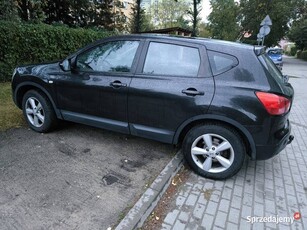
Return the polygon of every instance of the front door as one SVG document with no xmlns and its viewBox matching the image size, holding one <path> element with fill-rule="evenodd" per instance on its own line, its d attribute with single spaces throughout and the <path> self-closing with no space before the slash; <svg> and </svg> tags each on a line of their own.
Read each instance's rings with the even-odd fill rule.
<svg viewBox="0 0 307 230">
<path fill-rule="evenodd" d="M 135 66 L 134 61 L 140 42 L 136 41 L 119 40 L 113 41 L 105 42 L 90 48 L 81 53 L 76 57 L 75 64 L 71 72 L 59 76 L 56 81 L 56 86 L 58 103 L 64 119 L 108 129 L 125 133 L 129 133 L 127 118 L 127 97 L 128 87 L 131 81 Z"/>
</svg>

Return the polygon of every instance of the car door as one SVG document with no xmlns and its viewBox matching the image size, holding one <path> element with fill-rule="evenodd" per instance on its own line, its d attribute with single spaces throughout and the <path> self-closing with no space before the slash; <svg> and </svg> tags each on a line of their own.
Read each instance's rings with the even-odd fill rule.
<svg viewBox="0 0 307 230">
<path fill-rule="evenodd" d="M 214 83 L 205 52 L 205 48 L 203 46 L 191 43 L 177 42 L 172 41 L 168 42 L 153 39 L 146 41 L 136 73 L 131 82 L 128 97 L 128 117 L 130 126 L 130 130 L 132 134 L 157 140 L 168 143 L 172 143 L 174 135 L 178 127 L 184 122 L 189 119 L 206 113 L 213 97 L 214 87 Z"/>
<path fill-rule="evenodd" d="M 127 118 L 127 97 L 128 87 L 131 81 L 132 76 L 135 69 L 135 60 L 140 44 L 140 40 L 115 40 L 101 43 L 82 52 L 76 56 L 71 72 L 59 76 L 56 81 L 56 87 L 58 103 L 64 119 L 85 124 L 108 129 L 125 133 L 129 133 Z"/>
</svg>

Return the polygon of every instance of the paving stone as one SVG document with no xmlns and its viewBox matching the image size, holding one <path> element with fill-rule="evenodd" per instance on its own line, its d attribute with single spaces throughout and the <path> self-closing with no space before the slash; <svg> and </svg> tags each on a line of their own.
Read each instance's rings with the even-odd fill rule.
<svg viewBox="0 0 307 230">
<path fill-rule="evenodd" d="M 217 214 L 216 213 L 217 207 L 218 207 L 218 203 L 216 203 L 212 201 L 210 201 L 207 206 L 206 211 L 206 213 L 213 215 Z"/>
<path fill-rule="evenodd" d="M 185 230 L 186 228 L 186 224 L 183 223 L 179 220 L 177 220 L 174 225 L 173 228 L 175 230 Z"/>
<path fill-rule="evenodd" d="M 222 199 L 220 202 L 219 209 L 218 210 L 222 211 L 226 213 L 227 213 L 230 205 L 230 201 L 225 199 Z"/>
<path fill-rule="evenodd" d="M 231 223 L 239 224 L 239 220 L 241 215 L 240 216 L 240 211 L 239 209 L 231 208 L 230 209 L 228 217 L 228 221 L 233 222 Z"/>
<path fill-rule="evenodd" d="M 223 229 L 225 229 L 226 226 L 227 214 L 223 212 L 219 211 L 218 210 L 215 220 L 214 225 Z"/>
<path fill-rule="evenodd" d="M 241 208 L 242 198 L 243 197 L 233 196 L 231 202 L 231 207 L 233 207 L 239 209 Z"/>
<path fill-rule="evenodd" d="M 186 199 L 184 196 L 178 196 L 176 199 L 176 204 L 177 208 L 180 208 L 184 203 Z"/>
<path fill-rule="evenodd" d="M 201 219 L 206 208 L 206 206 L 201 204 L 197 204 L 193 212 L 193 216 L 198 219 Z"/>
<path fill-rule="evenodd" d="M 189 206 L 194 206 L 196 203 L 198 199 L 198 196 L 194 194 L 190 193 L 189 196 L 188 196 L 186 201 L 185 204 Z"/>
<path fill-rule="evenodd" d="M 201 226 L 206 228 L 207 229 L 212 229 L 214 218 L 212 215 L 206 214 L 205 214 L 202 220 Z"/>
<path fill-rule="evenodd" d="M 173 225 L 174 224 L 179 213 L 179 210 L 176 209 L 168 213 L 164 220 L 164 223 L 171 225 Z"/>
<path fill-rule="evenodd" d="M 239 230 L 239 228 L 237 224 L 234 224 L 230 222 L 228 222 L 226 226 L 227 226 L 226 229 L 237 230 Z"/>
<path fill-rule="evenodd" d="M 189 220 L 190 212 L 181 211 L 178 216 L 177 218 L 182 221 L 187 222 Z"/>
</svg>

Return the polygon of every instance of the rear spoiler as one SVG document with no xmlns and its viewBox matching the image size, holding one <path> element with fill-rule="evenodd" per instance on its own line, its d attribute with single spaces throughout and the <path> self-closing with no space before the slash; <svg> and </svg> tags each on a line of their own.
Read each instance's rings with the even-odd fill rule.
<svg viewBox="0 0 307 230">
<path fill-rule="evenodd" d="M 265 46 L 254 46 L 254 51 L 257 56 L 261 55 L 261 54 L 265 53 Z"/>
</svg>

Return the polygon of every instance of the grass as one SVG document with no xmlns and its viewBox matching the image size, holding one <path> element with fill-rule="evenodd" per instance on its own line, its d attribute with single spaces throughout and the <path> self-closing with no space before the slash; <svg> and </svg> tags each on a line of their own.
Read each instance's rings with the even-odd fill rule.
<svg viewBox="0 0 307 230">
<path fill-rule="evenodd" d="M 17 107 L 14 103 L 12 99 L 12 96 L 11 87 L 10 83 L 0 83 L 0 131 L 4 131 L 11 128 L 19 127 L 25 125 L 25 122 L 23 118 L 22 111 L 19 109 Z"/>
</svg>

